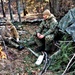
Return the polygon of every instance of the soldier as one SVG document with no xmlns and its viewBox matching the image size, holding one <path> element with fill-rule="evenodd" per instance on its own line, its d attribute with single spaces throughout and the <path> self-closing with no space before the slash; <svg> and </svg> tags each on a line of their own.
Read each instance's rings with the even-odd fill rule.
<svg viewBox="0 0 75 75">
<path fill-rule="evenodd" d="M 36 51 L 40 51 L 43 50 L 47 52 L 47 50 L 48 52 L 50 48 L 48 47 L 50 47 L 50 43 L 53 41 L 54 37 L 54 36 L 56 32 L 55 30 L 58 23 L 54 15 L 47 9 L 43 12 L 43 15 L 44 21 L 42 21 L 39 27 L 35 32 L 33 36 L 35 42 L 38 46 L 36 49 Z M 30 40 L 29 39 L 29 41 L 30 41 Z"/>
<path fill-rule="evenodd" d="M 24 49 L 24 47 L 19 45 L 18 43 L 19 41 L 19 35 L 16 28 L 11 22 L 7 21 L 5 26 L 2 28 L 1 35 L 6 44 L 12 45 L 13 46 L 19 49 L 20 50 Z"/>
</svg>

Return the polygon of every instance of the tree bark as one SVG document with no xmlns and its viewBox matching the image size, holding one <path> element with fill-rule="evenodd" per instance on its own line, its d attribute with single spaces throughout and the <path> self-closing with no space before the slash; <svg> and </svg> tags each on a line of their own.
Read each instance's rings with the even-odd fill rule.
<svg viewBox="0 0 75 75">
<path fill-rule="evenodd" d="M 27 13 L 26 8 L 26 1 L 24 0 L 22 0 L 23 8 L 23 12 L 25 17 Z"/>
<path fill-rule="evenodd" d="M 57 14 L 59 11 L 59 0 L 49 0 L 49 3 L 50 9 L 53 14 Z"/>
<path fill-rule="evenodd" d="M 11 0 L 9 0 L 8 4 L 10 16 L 10 18 L 13 22 L 13 15 L 12 17 L 13 12 L 12 14 L 11 4 Z"/>
<path fill-rule="evenodd" d="M 2 8 L 3 17 L 6 17 L 4 7 L 3 0 L 1 0 L 1 4 Z"/>
<path fill-rule="evenodd" d="M 17 9 L 19 20 L 20 24 L 21 23 L 21 19 L 20 12 L 20 0 L 16 0 Z"/>
</svg>

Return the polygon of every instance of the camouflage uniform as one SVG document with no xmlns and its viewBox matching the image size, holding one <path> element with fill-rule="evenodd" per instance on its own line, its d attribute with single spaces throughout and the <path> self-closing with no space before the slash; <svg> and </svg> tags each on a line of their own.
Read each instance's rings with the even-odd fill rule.
<svg viewBox="0 0 75 75">
<path fill-rule="evenodd" d="M 18 45 L 20 44 L 16 41 L 17 39 L 18 37 L 19 39 L 19 35 L 16 28 L 15 27 L 15 26 L 10 23 L 6 23 L 7 25 L 3 27 L 2 26 L 1 33 L 2 38 L 1 36 L 2 39 L 0 40 L 4 40 L 7 46 L 8 45 L 9 45 L 19 49 L 20 50 L 24 49 L 25 48 L 21 45 Z M 12 26 L 9 28 L 7 28 L 7 26 Z M 13 37 L 10 39 L 8 38 Z M 9 29 L 10 29 L 10 30 L 9 31 Z"/>
<path fill-rule="evenodd" d="M 37 29 L 34 35 L 34 39 L 36 43 L 38 46 L 42 46 L 44 43 L 45 40 L 45 51 L 47 51 L 49 49 L 50 43 L 54 38 L 54 36 L 55 32 L 56 34 L 55 29 L 58 23 L 56 19 L 52 13 L 51 16 L 47 19 L 42 22 L 39 27 L 39 29 Z M 36 37 L 36 33 L 39 33 L 45 36 L 43 42 L 42 39 L 40 39 Z"/>
</svg>

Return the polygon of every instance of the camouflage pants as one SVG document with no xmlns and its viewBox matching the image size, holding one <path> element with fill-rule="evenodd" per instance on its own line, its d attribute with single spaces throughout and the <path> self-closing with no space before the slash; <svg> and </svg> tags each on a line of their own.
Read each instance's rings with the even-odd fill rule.
<svg viewBox="0 0 75 75">
<path fill-rule="evenodd" d="M 39 46 L 40 46 L 44 45 L 45 47 L 45 51 L 49 50 L 50 48 L 51 43 L 50 45 L 51 42 L 54 38 L 54 34 L 50 34 L 50 35 L 45 36 L 45 38 L 41 39 L 37 38 L 35 35 L 31 37 L 30 36 L 30 40 L 29 38 L 27 43 L 30 45 L 34 44 L 33 43 L 33 41 Z"/>
<path fill-rule="evenodd" d="M 44 45 L 45 47 L 45 51 L 46 51 L 50 49 L 50 44 L 51 42 L 54 38 L 54 34 L 50 34 L 52 35 L 48 35 L 43 39 L 39 39 L 36 37 L 35 36 L 35 41 L 38 46 L 40 46 Z"/>
<path fill-rule="evenodd" d="M 11 45 L 9 46 L 17 48 L 19 46 L 17 42 L 16 42 L 12 40 L 6 39 L 4 40 L 6 44 L 7 45 Z"/>
</svg>

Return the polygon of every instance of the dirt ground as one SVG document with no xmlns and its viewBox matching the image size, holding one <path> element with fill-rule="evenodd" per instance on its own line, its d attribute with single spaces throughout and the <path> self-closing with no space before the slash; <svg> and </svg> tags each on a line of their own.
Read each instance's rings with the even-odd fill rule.
<svg viewBox="0 0 75 75">
<path fill-rule="evenodd" d="M 43 66 L 43 62 L 41 65 L 37 66 L 36 67 L 35 63 L 37 59 L 37 57 L 36 57 L 28 50 L 26 49 L 28 48 L 26 48 L 21 51 L 20 51 L 17 49 L 9 47 L 6 46 L 6 52 L 4 49 L 4 51 L 7 55 L 7 59 L 0 59 L 0 75 L 37 75 L 41 72 L 44 65 Z M 33 24 L 35 25 L 28 24 L 26 25 L 22 25 L 20 28 L 19 26 L 20 30 L 19 28 L 20 36 L 20 40 L 24 40 L 26 37 L 28 39 L 35 31 L 38 27 L 38 25 Z M 49 70 L 42 75 L 58 75 L 56 74 L 55 74 Z"/>
<path fill-rule="evenodd" d="M 7 57 L 7 59 L 0 59 L 0 75 L 38 75 L 38 74 L 42 69 L 42 65 L 38 66 L 35 65 L 35 61 L 37 60 L 37 57 L 36 57 L 28 50 L 26 48 L 21 51 L 20 51 L 17 49 L 9 47 L 6 46 L 6 51 L 4 49 L 5 54 L 6 52 Z M 29 38 L 38 27 L 37 25 L 24 25 L 20 28 L 23 28 L 19 30 L 22 32 L 23 31 L 24 32 L 25 30 L 26 33 L 22 33 L 20 36 L 21 40 L 24 40 L 24 38 Z"/>
</svg>

